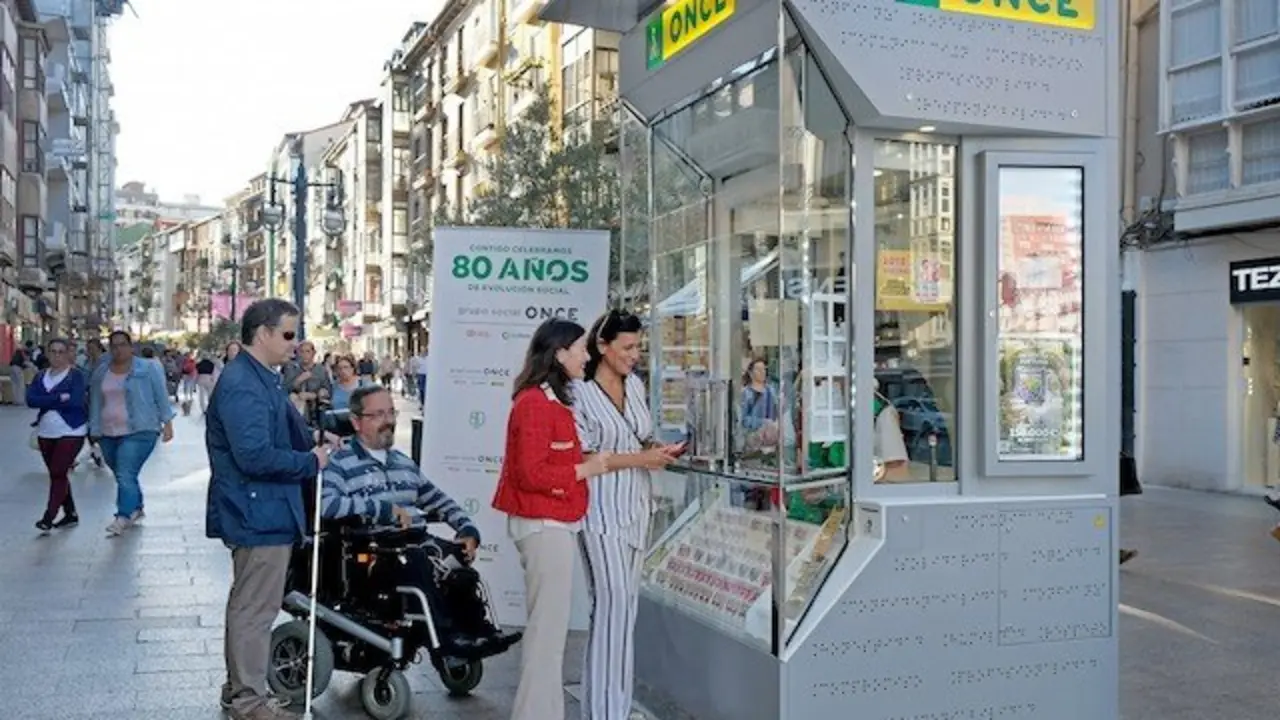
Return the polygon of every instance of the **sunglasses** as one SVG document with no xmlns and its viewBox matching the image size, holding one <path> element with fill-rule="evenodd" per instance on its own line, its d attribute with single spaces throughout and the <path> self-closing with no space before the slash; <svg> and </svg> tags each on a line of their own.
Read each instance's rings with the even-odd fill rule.
<svg viewBox="0 0 1280 720">
<path fill-rule="evenodd" d="M 594 344 L 598 345 L 604 342 L 604 336 L 611 328 L 619 324 L 621 320 L 630 314 L 620 309 L 610 309 L 597 326 L 594 338 Z"/>
<path fill-rule="evenodd" d="M 292 331 L 285 331 L 281 333 L 283 338 L 287 341 L 293 341 L 296 336 L 296 332 Z"/>
</svg>

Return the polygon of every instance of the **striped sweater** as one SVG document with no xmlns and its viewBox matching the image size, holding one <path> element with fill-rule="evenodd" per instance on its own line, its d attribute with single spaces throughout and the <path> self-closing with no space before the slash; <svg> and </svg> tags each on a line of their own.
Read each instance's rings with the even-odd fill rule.
<svg viewBox="0 0 1280 720">
<path fill-rule="evenodd" d="M 470 536 L 479 541 L 481 535 L 472 520 L 456 502 L 423 476 L 410 457 L 394 449 L 388 450 L 385 465 L 375 458 L 355 440 L 332 455 L 322 474 L 321 513 L 326 520 L 359 516 L 386 525 L 394 523 L 393 508 L 398 507 L 416 507 L 428 515 L 441 518 L 461 536 Z"/>
</svg>

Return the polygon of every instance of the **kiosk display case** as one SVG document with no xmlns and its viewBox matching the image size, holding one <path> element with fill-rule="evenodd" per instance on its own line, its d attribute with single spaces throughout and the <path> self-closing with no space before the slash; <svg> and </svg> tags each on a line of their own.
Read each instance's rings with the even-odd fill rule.
<svg viewBox="0 0 1280 720">
<path fill-rule="evenodd" d="M 690 443 L 682 465 L 654 481 L 658 501 L 642 572 L 635 666 L 639 700 L 660 717 L 740 720 L 858 716 L 870 720 L 938 720 L 944 718 L 1113 719 L 1118 716 L 1115 511 L 1119 368 L 1105 354 L 1119 330 L 1118 254 L 1108 223 L 1116 211 L 1118 37 L 1115 5 L 1079 0 L 1038 11 L 1031 4 L 886 0 L 673 0 L 660 6 L 627 0 L 549 0 L 544 18 L 621 31 L 622 292 L 647 311 L 650 403 L 664 440 Z"/>
</svg>

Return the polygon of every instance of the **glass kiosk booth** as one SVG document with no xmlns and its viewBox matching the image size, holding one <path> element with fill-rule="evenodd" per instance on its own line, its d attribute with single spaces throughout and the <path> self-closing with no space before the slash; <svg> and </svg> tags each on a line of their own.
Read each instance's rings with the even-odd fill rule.
<svg viewBox="0 0 1280 720">
<path fill-rule="evenodd" d="M 1118 339 L 1118 5 L 1094 0 L 676 0 L 662 6 L 630 0 L 551 0 L 541 13 L 544 19 L 621 31 L 623 227 L 617 300 L 647 314 L 650 404 L 665 440 L 688 439 L 691 451 L 677 472 L 654 481 L 658 508 L 643 569 L 635 662 L 638 698 L 661 716 L 724 720 L 843 717 L 873 720 L 1108 720 L 1118 717 L 1116 522 L 1119 363 L 1108 356 Z"/>
</svg>

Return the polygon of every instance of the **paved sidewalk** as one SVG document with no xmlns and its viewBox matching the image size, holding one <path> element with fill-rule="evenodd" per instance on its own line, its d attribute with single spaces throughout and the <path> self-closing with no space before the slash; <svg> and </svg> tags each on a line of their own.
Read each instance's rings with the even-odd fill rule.
<svg viewBox="0 0 1280 720">
<path fill-rule="evenodd" d="M 31 411 L 0 407 L 0 559 L 0 675 L 7 683 L 1 720 L 218 720 L 217 689 L 223 678 L 222 613 L 229 576 L 228 553 L 202 534 L 207 473 L 201 418 L 179 418 L 175 442 L 156 451 L 143 476 L 149 518 L 144 526 L 111 541 L 102 532 L 111 515 L 115 490 L 109 473 L 83 466 L 72 478 L 84 525 L 44 539 L 33 529 L 48 485 L 38 456 L 26 447 Z M 1121 626 L 1122 706 L 1124 720 L 1272 720 L 1280 714 L 1273 669 L 1280 660 L 1280 546 L 1266 533 L 1280 516 L 1257 499 L 1150 488 L 1146 495 L 1122 501 L 1125 543 L 1142 553 L 1121 572 Z M 508 717 L 519 653 L 515 651 L 490 662 L 475 697 L 450 700 L 428 667 L 412 670 L 416 717 L 437 720 L 504 720 Z M 317 707 L 317 718 L 344 720 L 364 717 L 354 693 L 355 676 L 340 675 Z M 578 682 L 581 638 L 574 638 L 566 658 L 566 682 Z M 400 447 L 408 449 L 411 403 L 401 403 Z M 577 705 L 570 700 L 570 717 L 577 717 Z"/>
<path fill-rule="evenodd" d="M 8 441 L 0 450 L 0 563 L 0 675 L 7 685 L 0 720 L 216 720 L 225 717 L 217 707 L 218 688 L 224 677 L 222 650 L 223 605 L 229 581 L 229 556 L 221 545 L 204 537 L 204 502 L 208 475 L 202 418 L 178 418 L 174 443 L 158 448 L 145 469 L 143 480 L 148 516 L 143 526 L 118 539 L 107 539 L 103 531 L 112 514 L 115 489 L 109 471 L 81 467 L 72 478 L 83 525 L 45 538 L 38 537 L 33 525 L 42 510 L 48 482 L 38 455 L 26 447 L 31 411 L 0 406 L 0 436 Z M 416 716 L 444 720 L 508 718 L 519 652 L 491 660 L 474 698 L 450 699 L 428 666 L 417 666 L 410 672 Z M 339 674 L 317 707 L 316 717 L 331 720 L 365 718 L 354 690 L 358 676 Z M 579 651 L 572 647 L 567 666 L 576 682 Z M 409 420 L 403 415 L 400 446 L 408 448 Z"/>
</svg>

